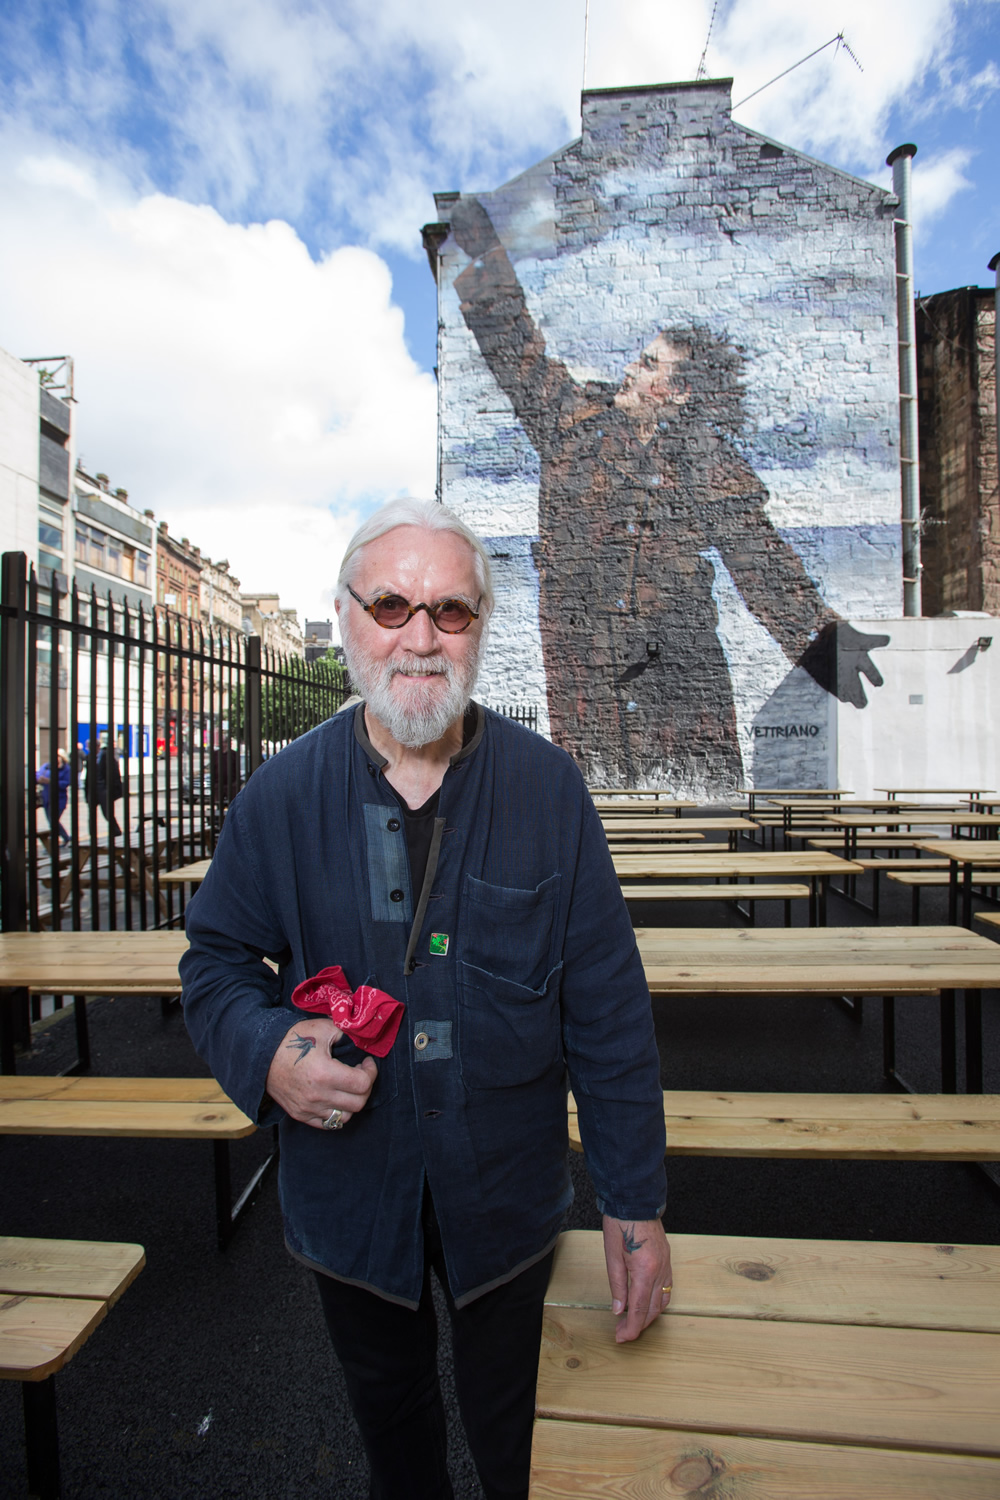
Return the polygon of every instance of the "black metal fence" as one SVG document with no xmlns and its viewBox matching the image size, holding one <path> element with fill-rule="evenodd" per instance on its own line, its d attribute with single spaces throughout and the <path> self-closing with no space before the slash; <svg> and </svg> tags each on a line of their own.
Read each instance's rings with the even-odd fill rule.
<svg viewBox="0 0 1000 1500">
<path fill-rule="evenodd" d="M 184 888 L 161 879 L 165 873 L 212 854 L 226 808 L 247 777 L 270 755 L 338 710 L 347 695 L 342 669 L 262 649 L 261 638 L 209 627 L 156 606 L 151 610 L 66 586 L 58 573 L 46 574 L 44 589 L 22 553 L 5 553 L 2 560 L 0 660 L 0 827 L 3 930 L 148 928 L 173 925 L 183 913 Z"/>
<path fill-rule="evenodd" d="M 515 706 L 507 705 L 496 707 L 495 711 L 537 732 L 537 707 L 533 705 L 519 705 Z"/>
</svg>

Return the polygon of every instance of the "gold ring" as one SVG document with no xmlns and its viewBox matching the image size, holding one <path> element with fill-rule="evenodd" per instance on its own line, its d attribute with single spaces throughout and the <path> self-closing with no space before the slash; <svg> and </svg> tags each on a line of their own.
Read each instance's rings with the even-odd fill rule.
<svg viewBox="0 0 1000 1500">
<path fill-rule="evenodd" d="M 667 1294 L 672 1292 L 672 1283 L 661 1287 L 661 1294 Z"/>
</svg>

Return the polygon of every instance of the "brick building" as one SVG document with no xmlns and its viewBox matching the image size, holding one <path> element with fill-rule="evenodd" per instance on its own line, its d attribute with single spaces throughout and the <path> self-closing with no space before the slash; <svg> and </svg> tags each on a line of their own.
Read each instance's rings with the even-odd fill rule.
<svg viewBox="0 0 1000 1500">
<path fill-rule="evenodd" d="M 922 529 L 922 608 L 924 615 L 944 615 L 956 611 L 981 611 L 1000 616 L 1000 508 L 997 459 L 995 289 L 965 287 L 918 299 L 916 313 L 919 390 L 920 477 Z"/>
<path fill-rule="evenodd" d="M 782 775 L 825 786 L 839 712 L 856 713 L 865 698 L 856 669 L 885 637 L 869 635 L 838 678 L 829 645 L 835 619 L 898 617 L 902 604 L 893 195 L 734 123 L 728 79 L 584 92 L 582 137 L 492 193 L 436 195 L 439 219 L 423 233 L 439 296 L 439 495 L 485 537 L 493 557 L 500 603 L 479 692 L 486 702 L 536 704 L 541 726 L 573 753 L 592 782 L 665 785 L 700 796 L 724 795 L 745 778 L 779 774 L 772 753 L 781 728 Z"/>
</svg>

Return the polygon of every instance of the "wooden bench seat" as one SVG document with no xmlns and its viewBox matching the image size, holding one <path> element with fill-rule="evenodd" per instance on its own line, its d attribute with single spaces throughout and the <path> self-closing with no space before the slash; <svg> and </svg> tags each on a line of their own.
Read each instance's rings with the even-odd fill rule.
<svg viewBox="0 0 1000 1500">
<path fill-rule="evenodd" d="M 912 895 L 911 917 L 914 924 L 918 924 L 920 920 L 920 893 L 923 888 L 948 888 L 950 881 L 949 871 L 935 868 L 930 870 L 897 871 L 893 870 L 887 871 L 887 878 L 898 884 L 911 889 Z M 1000 869 L 996 868 L 990 870 L 972 870 L 969 883 L 974 887 L 997 887 L 1000 883 Z"/>
<path fill-rule="evenodd" d="M 22 1381 L 29 1493 L 45 1500 L 56 1500 L 60 1487 L 54 1377 L 84 1343 L 146 1263 L 143 1248 L 135 1244 L 35 1239 L 0 1236 L 0 1378 Z"/>
<path fill-rule="evenodd" d="M 722 1093 L 707 1091 L 665 1091 L 666 1154 L 801 1159 L 1000 1161 L 1000 1095 L 977 1095 Z M 574 1150 L 582 1151 L 577 1108 L 572 1093 L 569 1097 L 569 1143 Z"/>
<path fill-rule="evenodd" d="M 233 1206 L 229 1149 L 229 1143 L 255 1133 L 257 1126 L 231 1101 L 214 1079 L 155 1078 L 120 1078 L 4 1075 L 0 1077 L 0 1134 L 143 1137 L 208 1141 L 213 1148 L 217 1228 L 220 1249 L 227 1245 L 277 1155 L 277 1144 L 255 1172 Z"/>
<path fill-rule="evenodd" d="M 600 1232 L 572 1231 L 560 1236 L 546 1302 L 532 1449 L 530 1500 L 570 1500 L 599 1495 L 606 1500 L 716 1494 L 759 1500 L 994 1500 L 1000 1475 L 995 1413 L 1000 1396 L 1000 1250 L 992 1246 L 931 1245 L 671 1235 L 673 1286 L 670 1309 L 633 1344 L 615 1345 Z"/>
<path fill-rule="evenodd" d="M 627 902 L 650 901 L 676 902 L 693 901 L 721 901 L 753 903 L 762 900 L 782 900 L 785 904 L 785 926 L 791 926 L 791 904 L 793 900 L 808 899 L 811 893 L 808 886 L 796 884 L 684 884 L 679 882 L 675 884 L 651 884 L 635 886 L 621 885 L 622 893 Z M 753 922 L 753 908 L 750 904 L 750 917 Z"/>
</svg>

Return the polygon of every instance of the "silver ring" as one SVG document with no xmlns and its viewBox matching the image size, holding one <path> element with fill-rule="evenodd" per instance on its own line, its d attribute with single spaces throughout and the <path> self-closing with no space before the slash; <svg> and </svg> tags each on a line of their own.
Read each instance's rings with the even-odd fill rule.
<svg viewBox="0 0 1000 1500">
<path fill-rule="evenodd" d="M 338 1130 L 343 1128 L 344 1115 L 344 1111 L 338 1108 L 334 1108 L 328 1117 L 322 1123 L 322 1128 L 326 1130 Z"/>
</svg>

